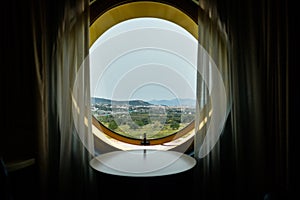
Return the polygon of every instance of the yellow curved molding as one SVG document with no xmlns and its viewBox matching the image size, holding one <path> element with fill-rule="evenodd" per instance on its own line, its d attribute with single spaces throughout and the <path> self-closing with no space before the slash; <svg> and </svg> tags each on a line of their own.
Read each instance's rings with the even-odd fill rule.
<svg viewBox="0 0 300 200">
<path fill-rule="evenodd" d="M 198 40 L 198 25 L 186 14 L 180 10 L 172 6 L 165 4 L 157 2 L 144 1 L 142 2 L 133 2 L 120 5 L 113 8 L 103 14 L 96 19 L 93 24 L 90 25 L 90 43 L 89 41 L 90 46 L 96 41 L 98 37 L 104 33 L 107 30 L 113 26 L 123 21 L 135 18 L 142 17 L 153 17 L 167 20 L 172 22 L 182 27 L 188 31 Z"/>
</svg>

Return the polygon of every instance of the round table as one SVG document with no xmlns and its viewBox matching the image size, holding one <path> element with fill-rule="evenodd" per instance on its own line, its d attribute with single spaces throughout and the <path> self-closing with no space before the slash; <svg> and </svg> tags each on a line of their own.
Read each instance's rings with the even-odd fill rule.
<svg viewBox="0 0 300 200">
<path fill-rule="evenodd" d="M 116 151 L 102 154 L 93 158 L 90 162 L 90 166 L 97 171 L 109 174 L 122 176 L 135 177 L 149 177 L 170 175 L 175 174 L 186 171 L 194 167 L 196 163 L 196 159 L 186 154 L 175 151 L 152 150 L 148 149 L 138 149 L 140 150 Z"/>
</svg>

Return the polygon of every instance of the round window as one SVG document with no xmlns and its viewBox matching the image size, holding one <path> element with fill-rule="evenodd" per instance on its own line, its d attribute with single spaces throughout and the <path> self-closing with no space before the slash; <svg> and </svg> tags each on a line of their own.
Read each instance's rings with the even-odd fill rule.
<svg viewBox="0 0 300 200">
<path fill-rule="evenodd" d="M 183 135 L 192 129 L 195 115 L 196 105 L 196 78 L 197 40 L 188 31 L 176 24 L 166 20 L 151 17 L 142 17 L 124 21 L 115 25 L 102 34 L 93 44 L 90 49 L 90 63 L 92 112 L 93 116 L 98 122 L 100 127 L 112 136 L 122 137 L 140 141 L 145 139 L 150 140 L 158 140 L 164 138 L 171 138 L 177 135 Z"/>
</svg>

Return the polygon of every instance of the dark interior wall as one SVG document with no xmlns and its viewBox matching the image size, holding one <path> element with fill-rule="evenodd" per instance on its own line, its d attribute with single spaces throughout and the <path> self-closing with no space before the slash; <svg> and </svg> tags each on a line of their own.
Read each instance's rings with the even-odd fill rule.
<svg viewBox="0 0 300 200">
<path fill-rule="evenodd" d="M 36 90 L 35 69 L 33 49 L 31 14 L 31 2 L 11 0 L 3 4 L 0 14 L 1 24 L 1 30 L 0 45 L 1 51 L 0 55 L 1 61 L 0 77 L 1 97 L 0 96 L 1 116 L 0 147 L 0 199 L 20 199 L 24 198 L 31 199 L 37 199 L 38 182 L 37 167 L 35 160 L 38 152 L 37 147 L 37 125 L 39 121 L 36 116 Z"/>
<path fill-rule="evenodd" d="M 36 127 L 38 120 L 36 117 L 35 100 L 36 96 L 35 92 L 36 86 L 35 77 L 34 75 L 35 71 L 31 23 L 31 11 L 30 3 L 22 1 L 21 2 L 12 0 L 7 2 L 1 12 L 1 19 L 2 23 L 1 34 L 1 107 L 2 114 L 1 121 L 0 157 L 1 155 L 6 163 L 35 157 L 37 152 Z"/>
</svg>

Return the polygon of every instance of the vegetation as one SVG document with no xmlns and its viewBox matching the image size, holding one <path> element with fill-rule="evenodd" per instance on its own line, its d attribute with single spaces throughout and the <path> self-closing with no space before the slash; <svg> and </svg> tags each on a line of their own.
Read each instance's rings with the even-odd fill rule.
<svg viewBox="0 0 300 200">
<path fill-rule="evenodd" d="M 110 129 L 121 135 L 132 138 L 141 139 L 143 133 L 147 133 L 147 137 L 150 139 L 155 138 L 159 138 L 167 136 L 172 134 L 180 130 L 188 125 L 194 119 L 194 115 L 190 113 L 188 114 L 183 114 L 180 109 L 167 109 L 167 113 L 163 114 L 155 114 L 147 112 L 134 112 L 127 114 L 121 113 L 123 114 L 119 114 L 111 115 L 113 114 L 102 116 L 97 116 L 97 120 Z"/>
<path fill-rule="evenodd" d="M 143 138 L 143 134 L 146 133 L 149 139 L 161 138 L 172 134 L 182 129 L 194 120 L 195 110 L 194 106 L 179 106 L 155 105 L 141 100 L 123 101 L 113 101 L 108 99 L 98 98 L 92 98 L 92 112 L 99 122 L 111 130 L 121 135 L 132 138 L 141 139 Z"/>
</svg>

